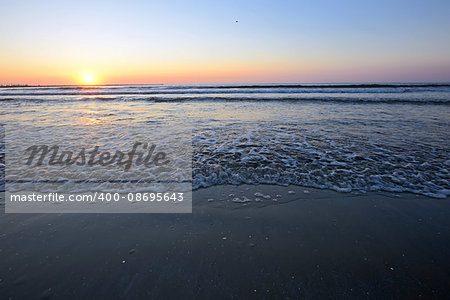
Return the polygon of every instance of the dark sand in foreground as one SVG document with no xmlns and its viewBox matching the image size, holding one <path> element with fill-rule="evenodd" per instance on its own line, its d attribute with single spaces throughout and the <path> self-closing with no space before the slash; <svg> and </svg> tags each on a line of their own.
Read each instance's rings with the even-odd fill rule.
<svg viewBox="0 0 450 300">
<path fill-rule="evenodd" d="M 370 193 L 360 195 L 346 194 L 308 188 L 261 185 L 257 186 L 220 186 L 194 191 L 193 214 L 64 214 L 0 214 L 0 299 L 49 299 L 147 298 L 168 299 L 176 297 L 185 299 L 276 298 L 387 298 L 450 297 L 450 203 L 448 199 L 435 199 L 408 194 Z M 254 201 L 256 191 L 272 197 L 258 202 Z M 249 203 L 237 203 L 232 200 L 243 195 L 250 199 Z"/>
</svg>

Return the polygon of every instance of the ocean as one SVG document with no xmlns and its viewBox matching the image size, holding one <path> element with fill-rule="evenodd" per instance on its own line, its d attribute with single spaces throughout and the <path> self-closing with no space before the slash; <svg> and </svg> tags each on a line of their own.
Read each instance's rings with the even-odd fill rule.
<svg viewBox="0 0 450 300">
<path fill-rule="evenodd" d="M 5 185 L 5 149 L 7 140 L 35 139 L 36 143 L 44 142 L 47 136 L 60 140 L 67 140 L 72 132 L 81 133 L 92 141 L 105 145 L 123 143 L 123 147 L 131 141 L 130 130 L 144 132 L 162 125 L 169 129 L 166 135 L 188 128 L 192 131 L 192 189 L 218 185 L 265 184 L 305 186 L 348 193 L 363 194 L 369 191 L 406 192 L 444 199 L 450 194 L 450 84 L 282 84 L 259 85 L 144 85 L 0 87 L 1 140 L 0 167 L 2 190 Z M 78 178 L 91 178 L 87 168 Z M 60 170 L 59 177 L 64 179 L 67 174 Z M 162 135 L 159 142 L 165 143 Z"/>
</svg>

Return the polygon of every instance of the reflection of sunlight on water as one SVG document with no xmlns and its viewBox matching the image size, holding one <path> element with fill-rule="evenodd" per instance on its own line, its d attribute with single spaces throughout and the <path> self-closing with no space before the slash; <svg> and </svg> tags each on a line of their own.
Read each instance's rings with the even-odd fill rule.
<svg viewBox="0 0 450 300">
<path fill-rule="evenodd" d="M 84 112 L 87 114 L 98 114 L 101 112 L 93 110 L 89 110 L 89 111 Z"/>
<path fill-rule="evenodd" d="M 81 115 L 79 119 L 78 120 L 77 125 L 86 125 L 88 126 L 93 125 L 106 124 L 110 124 L 111 122 L 112 121 L 108 120 L 109 114 L 105 112 L 99 111 L 101 110 L 91 109 L 87 108 L 87 110 L 80 110 L 79 113 Z"/>
<path fill-rule="evenodd" d="M 76 124 L 77 125 L 88 125 L 86 126 L 93 125 L 105 124 L 109 124 L 111 123 L 103 118 L 93 118 L 81 117 Z"/>
<path fill-rule="evenodd" d="M 110 116 L 113 114 L 109 111 L 104 109 L 105 108 L 100 106 L 96 103 L 90 103 L 87 105 L 82 105 L 81 109 L 78 110 L 79 117 L 77 121 L 76 120 L 76 125 L 82 125 L 89 126 L 96 125 L 111 124 Z"/>
</svg>

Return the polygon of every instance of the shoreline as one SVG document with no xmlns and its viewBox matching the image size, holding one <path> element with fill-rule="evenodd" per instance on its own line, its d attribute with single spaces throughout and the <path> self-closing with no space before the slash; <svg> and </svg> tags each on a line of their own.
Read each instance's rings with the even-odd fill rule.
<svg viewBox="0 0 450 300">
<path fill-rule="evenodd" d="M 240 186 L 251 187 L 264 187 L 262 186 L 276 187 L 285 188 L 290 188 L 296 190 L 302 191 L 307 190 L 306 195 L 310 190 L 315 192 L 320 191 L 336 193 L 337 195 L 341 194 L 351 196 L 359 196 L 376 194 L 394 197 L 417 197 L 443 200 L 450 199 L 449 195 L 445 196 L 436 196 L 428 195 L 420 193 L 408 191 L 399 191 L 377 190 L 369 191 L 360 189 L 356 189 L 348 191 L 339 191 L 328 187 L 326 188 L 308 186 L 296 184 L 291 184 L 287 185 L 270 183 L 254 183 L 250 184 L 244 183 L 238 184 L 216 184 L 204 187 L 203 186 L 191 189 L 193 192 L 200 191 L 204 189 L 209 189 L 217 187 L 232 187 L 239 188 Z"/>
</svg>

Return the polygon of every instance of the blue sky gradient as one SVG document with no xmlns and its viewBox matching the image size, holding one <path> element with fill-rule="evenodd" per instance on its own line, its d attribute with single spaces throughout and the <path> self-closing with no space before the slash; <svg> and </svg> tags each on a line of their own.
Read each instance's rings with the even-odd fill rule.
<svg viewBox="0 0 450 300">
<path fill-rule="evenodd" d="M 424 1 L 194 1 L 1 1 L 0 20 L 0 83 L 18 82 L 43 83 L 75 83 L 82 72 L 91 72 L 99 78 L 99 83 L 126 82 L 198 83 L 275 82 L 450 81 L 450 1 Z"/>
</svg>

